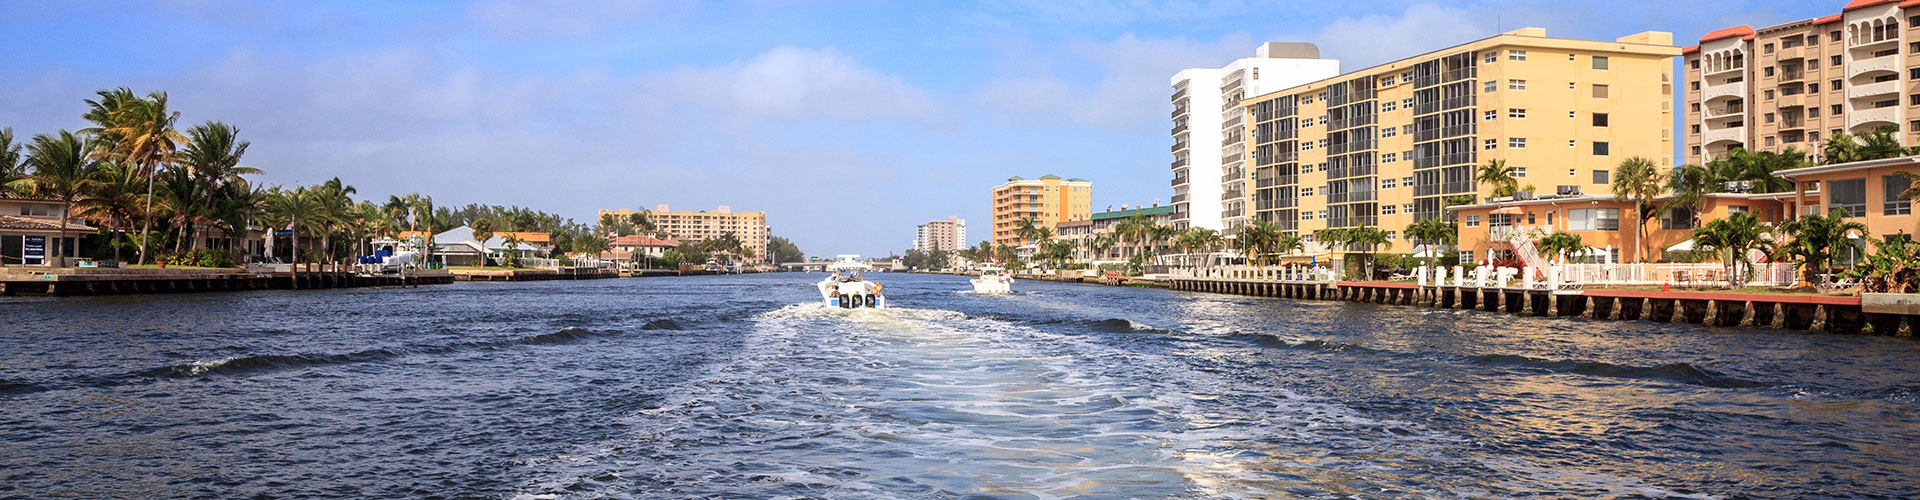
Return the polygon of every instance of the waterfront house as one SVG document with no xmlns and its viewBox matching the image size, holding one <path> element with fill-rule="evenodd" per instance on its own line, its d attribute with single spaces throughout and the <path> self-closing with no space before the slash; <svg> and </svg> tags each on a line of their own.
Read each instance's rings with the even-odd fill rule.
<svg viewBox="0 0 1920 500">
<path fill-rule="evenodd" d="M 1514 253 L 1515 237 L 1537 240 L 1541 236 L 1561 231 L 1579 236 L 1584 243 L 1597 251 L 1583 259 L 1599 262 L 1634 261 L 1638 235 L 1634 227 L 1633 200 L 1618 200 L 1614 195 L 1551 195 L 1535 197 L 1502 198 L 1486 203 L 1454 206 L 1461 263 L 1517 260 L 1522 257 Z M 1778 224 L 1791 212 L 1793 193 L 1710 193 L 1703 198 L 1698 218 L 1689 207 L 1672 206 L 1672 195 L 1654 198 L 1660 214 L 1648 222 L 1645 251 L 1648 261 L 1665 262 L 1686 259 L 1694 229 L 1707 221 L 1725 218 L 1736 212 L 1751 212 L 1763 223 Z"/>
<path fill-rule="evenodd" d="M 95 233 L 96 229 L 78 220 L 63 217 L 63 205 L 56 200 L 43 197 L 13 194 L 0 194 L 0 265 L 16 265 L 64 267 L 77 260 L 79 239 Z M 61 239 L 64 227 L 65 239 Z"/>
<path fill-rule="evenodd" d="M 473 229 L 464 225 L 433 236 L 434 256 L 447 266 L 481 266 L 480 256 L 484 253 L 488 258 L 497 260 L 510 251 L 517 253 L 521 259 L 538 259 L 547 254 L 547 250 L 534 244 L 523 242 L 519 242 L 510 248 L 506 245 L 505 235 L 526 233 L 498 232 L 484 242 L 473 241 Z"/>
</svg>

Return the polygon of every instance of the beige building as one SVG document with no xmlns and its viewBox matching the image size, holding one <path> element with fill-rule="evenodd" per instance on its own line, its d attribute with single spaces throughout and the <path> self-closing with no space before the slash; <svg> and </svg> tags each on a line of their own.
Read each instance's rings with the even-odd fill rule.
<svg viewBox="0 0 1920 500">
<path fill-rule="evenodd" d="M 1920 48 L 1920 2 L 1893 0 L 1856 0 L 1844 6 L 1839 14 L 1756 29 L 1744 25 L 1714 31 L 1701 38 L 1699 45 L 1685 49 L 1686 162 L 1703 164 L 1736 148 L 1777 152 L 1789 147 L 1818 155 L 1822 139 L 1841 133 L 1860 134 L 1884 127 L 1900 127 L 1903 144 L 1917 144 L 1913 120 L 1920 117 L 1920 94 L 1912 89 L 1920 80 Z"/>
<path fill-rule="evenodd" d="M 721 205 L 712 211 L 671 211 L 668 205 L 661 204 L 647 214 L 658 231 L 677 241 L 697 243 L 731 232 L 746 246 L 754 251 L 754 261 L 760 261 L 766 258 L 770 233 L 764 212 L 733 212 L 728 205 Z M 601 210 L 596 217 L 610 214 L 620 218 L 636 212 L 628 209 Z"/>
<path fill-rule="evenodd" d="M 1049 174 L 1036 179 L 1013 177 L 992 189 L 992 202 L 993 244 L 1023 245 L 1016 232 L 1022 219 L 1033 219 L 1041 226 L 1051 228 L 1062 222 L 1088 219 L 1091 214 L 1091 182 L 1081 178 L 1065 179 Z"/>
<path fill-rule="evenodd" d="M 1487 199 L 1492 187 L 1475 183 L 1475 168 L 1492 160 L 1505 160 L 1522 185 L 1543 193 L 1608 193 L 1612 169 L 1628 157 L 1646 157 L 1663 167 L 1672 165 L 1672 58 L 1681 55 L 1668 33 L 1645 32 L 1610 41 L 1549 38 L 1542 28 L 1526 28 L 1251 98 L 1244 105 L 1253 126 L 1253 165 L 1247 172 L 1255 217 L 1276 223 L 1283 231 L 1308 237 L 1318 229 L 1375 226 L 1392 234 L 1389 252 L 1410 253 L 1414 244 L 1398 234 L 1416 220 L 1441 217 L 1445 199 L 1459 195 Z"/>
<path fill-rule="evenodd" d="M 913 244 L 913 249 L 922 251 L 939 250 L 951 251 L 965 248 L 971 245 L 966 241 L 966 228 L 964 220 L 954 216 L 941 220 L 934 220 L 916 226 L 916 237 Z"/>
</svg>

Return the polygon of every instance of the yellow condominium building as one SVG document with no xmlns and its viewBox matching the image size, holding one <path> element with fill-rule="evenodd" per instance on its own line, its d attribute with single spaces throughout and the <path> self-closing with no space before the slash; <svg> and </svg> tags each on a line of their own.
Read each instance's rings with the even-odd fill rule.
<svg viewBox="0 0 1920 500">
<path fill-rule="evenodd" d="M 1896 136 L 1906 145 L 1920 144 L 1913 120 L 1920 119 L 1920 95 L 1912 92 L 1920 77 L 1920 27 L 1920 2 L 1897 0 L 1855 0 L 1843 6 L 1840 13 L 1756 29 L 1745 25 L 1711 31 L 1700 39 L 1698 45 L 1685 49 L 1686 162 L 1705 164 L 1736 148 L 1779 152 L 1789 147 L 1818 155 L 1822 139 L 1842 133 L 1860 134 L 1891 126 L 1904 131 Z"/>
<path fill-rule="evenodd" d="M 670 238 L 684 242 L 699 242 L 731 232 L 746 246 L 754 251 L 753 261 L 762 261 L 767 255 L 767 244 L 770 233 L 764 212 L 732 212 L 729 206 L 721 205 L 712 211 L 671 211 L 667 204 L 660 204 L 652 211 L 647 213 L 650 220 L 656 225 L 657 231 L 666 233 Z M 599 215 L 613 215 L 617 217 L 626 217 L 636 211 L 626 209 L 599 211 Z"/>
<path fill-rule="evenodd" d="M 1090 219 L 1091 215 L 1091 182 L 1081 178 L 1065 179 L 1049 174 L 1036 179 L 1013 177 L 992 189 L 992 243 L 1016 245 L 1024 243 L 1015 233 L 1022 219 L 1034 219 L 1038 225 L 1051 228 L 1062 222 Z"/>
<path fill-rule="evenodd" d="M 1681 54 L 1668 33 L 1646 32 L 1608 41 L 1548 38 L 1543 28 L 1523 29 L 1247 99 L 1243 104 L 1253 125 L 1253 167 L 1246 169 L 1255 217 L 1276 223 L 1284 232 L 1310 237 L 1317 229 L 1374 226 L 1389 232 L 1393 241 L 1383 252 L 1411 253 L 1414 244 L 1399 234 L 1413 221 L 1441 217 L 1448 198 L 1470 196 L 1485 202 L 1493 187 L 1475 182 L 1476 166 L 1500 159 L 1512 168 L 1522 191 L 1529 186 L 1540 193 L 1609 193 L 1611 171 L 1627 157 L 1644 156 L 1660 166 L 1672 166 L 1672 59 Z"/>
</svg>

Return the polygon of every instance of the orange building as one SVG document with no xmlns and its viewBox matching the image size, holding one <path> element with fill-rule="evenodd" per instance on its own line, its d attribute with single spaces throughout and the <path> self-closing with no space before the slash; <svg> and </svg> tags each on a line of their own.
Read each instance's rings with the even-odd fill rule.
<svg viewBox="0 0 1920 500">
<path fill-rule="evenodd" d="M 1009 178 L 1007 182 L 992 189 L 992 241 L 996 244 L 1019 245 L 1025 243 L 1015 234 L 1021 220 L 1034 219 L 1038 226 L 1052 228 L 1063 222 L 1091 219 L 1091 182 L 1084 179 L 1062 179 L 1058 176 L 1049 174 L 1033 180 L 1016 177 Z"/>
</svg>

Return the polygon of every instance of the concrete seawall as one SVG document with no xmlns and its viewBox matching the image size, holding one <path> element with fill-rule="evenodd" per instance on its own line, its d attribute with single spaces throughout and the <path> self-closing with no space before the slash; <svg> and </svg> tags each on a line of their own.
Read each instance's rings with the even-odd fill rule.
<svg viewBox="0 0 1920 500">
<path fill-rule="evenodd" d="M 1200 279 L 1183 278 L 1166 281 L 1172 290 L 1309 300 L 1329 300 L 1450 309 L 1466 309 L 1541 317 L 1571 317 L 1717 326 L 1759 326 L 1798 330 L 1909 336 L 1920 323 L 1920 316 L 1889 308 L 1863 310 L 1861 297 L 1809 295 L 1639 291 L 1603 289 L 1560 291 L 1519 288 L 1455 286 L 1421 286 L 1416 284 L 1332 281 L 1287 281 Z"/>
</svg>

